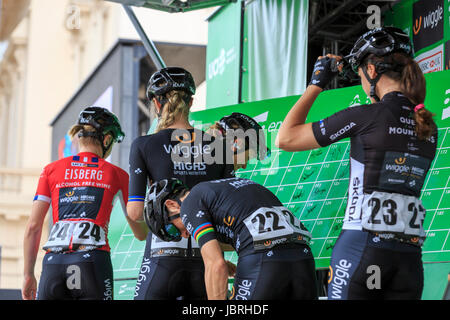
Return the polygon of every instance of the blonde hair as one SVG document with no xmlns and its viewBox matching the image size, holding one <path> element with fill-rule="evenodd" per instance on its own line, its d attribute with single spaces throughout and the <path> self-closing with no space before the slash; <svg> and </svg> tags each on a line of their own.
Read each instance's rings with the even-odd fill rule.
<svg viewBox="0 0 450 320">
<path fill-rule="evenodd" d="M 178 117 L 188 119 L 190 109 L 189 104 L 185 102 L 187 95 L 184 91 L 176 90 L 172 90 L 166 94 L 167 102 L 162 106 L 163 110 L 161 115 L 155 132 L 165 129 L 172 125 Z"/>
</svg>

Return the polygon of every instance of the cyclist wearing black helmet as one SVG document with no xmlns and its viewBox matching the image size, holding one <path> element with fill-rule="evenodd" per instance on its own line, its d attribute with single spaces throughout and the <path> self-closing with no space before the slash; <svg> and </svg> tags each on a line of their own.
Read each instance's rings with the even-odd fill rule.
<svg viewBox="0 0 450 320">
<path fill-rule="evenodd" d="M 152 103 L 159 118 L 157 129 L 155 134 L 138 137 L 132 144 L 130 152 L 130 180 L 129 185 L 130 191 L 127 209 L 129 216 L 136 221 L 142 221 L 147 184 L 159 180 L 175 177 L 183 181 L 187 186 L 192 187 L 199 182 L 233 176 L 234 172 L 232 162 L 228 166 L 223 158 L 216 162 L 208 161 L 214 159 L 215 153 L 213 146 L 214 138 L 200 130 L 194 129 L 188 121 L 189 110 L 193 102 L 192 96 L 195 92 L 195 84 L 191 74 L 182 68 L 174 67 L 168 67 L 158 71 L 151 76 L 147 88 L 147 96 Z M 175 299 L 181 296 L 187 299 L 206 299 L 205 283 L 197 280 L 203 278 L 204 267 L 197 244 L 189 238 L 179 242 L 172 242 L 162 241 L 150 233 L 144 232 L 138 232 L 134 235 L 141 240 L 146 239 L 146 246 L 140 272 L 135 291 L 135 299 Z"/>
<path fill-rule="evenodd" d="M 58 160 L 46 166 L 41 174 L 24 238 L 24 280 L 22 293 L 23 299 L 38 299 L 43 300 L 52 299 L 113 299 L 113 274 L 107 235 L 109 221 L 114 201 L 117 197 L 125 210 L 128 194 L 128 174 L 120 168 L 104 160 L 110 155 L 114 143 L 123 141 L 124 136 L 120 124 L 116 116 L 106 109 L 98 107 L 89 107 L 81 111 L 77 124 L 68 131 L 71 137 L 79 136 L 80 153 Z M 53 224 L 48 240 L 43 248 L 47 252 L 44 258 L 38 293 L 36 291 L 37 284 L 34 274 L 35 263 L 41 236 L 44 219 L 50 205 L 52 206 L 52 218 Z M 140 228 L 136 223 L 128 219 L 132 228 Z"/>
<path fill-rule="evenodd" d="M 280 128 L 276 143 L 280 148 L 290 151 L 307 150 L 327 146 L 344 138 L 350 138 L 350 166 L 349 196 L 342 231 L 334 247 L 331 261 L 328 294 L 328 299 L 420 299 L 423 287 L 423 269 L 421 257 L 421 246 L 425 238 L 423 223 L 426 211 L 419 198 L 426 174 L 435 155 L 437 143 L 437 129 L 431 114 L 423 105 L 425 98 L 425 79 L 420 68 L 412 57 L 412 49 L 408 36 L 398 29 L 387 27 L 369 31 L 358 39 L 347 59 L 360 77 L 364 91 L 371 97 L 372 104 L 348 108 L 317 122 L 305 124 L 307 114 L 315 99 L 337 72 L 331 68 L 333 61 L 343 62 L 343 58 L 330 55 L 319 57 L 309 86 L 303 95 L 290 111 Z M 375 269 L 380 277 L 377 283 L 372 276 Z"/>
<path fill-rule="evenodd" d="M 214 136 L 223 138 L 233 153 L 234 169 L 235 171 L 246 168 L 248 160 L 255 158 L 259 160 L 263 160 L 270 155 L 270 150 L 266 145 L 265 136 L 262 127 L 251 117 L 242 113 L 234 112 L 230 115 L 223 117 L 206 131 Z"/>
<path fill-rule="evenodd" d="M 146 199 L 145 221 L 154 234 L 164 240 L 177 241 L 190 235 L 198 242 L 205 265 L 205 280 L 208 298 L 214 300 L 227 299 L 228 266 L 223 257 L 223 249 L 230 246 L 236 251 L 239 257 L 232 292 L 228 298 L 236 300 L 258 300 L 269 299 L 278 300 L 317 299 L 317 293 L 314 260 L 308 244 L 310 234 L 299 220 L 287 209 L 282 204 L 272 192 L 251 180 L 239 178 L 230 178 L 199 183 L 189 191 L 183 183 L 176 179 L 169 179 L 156 182 L 151 187 Z"/>
</svg>

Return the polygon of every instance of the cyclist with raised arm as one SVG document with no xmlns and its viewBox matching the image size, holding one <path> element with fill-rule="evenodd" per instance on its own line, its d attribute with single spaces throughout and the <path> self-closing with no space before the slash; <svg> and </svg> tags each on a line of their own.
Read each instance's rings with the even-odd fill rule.
<svg viewBox="0 0 450 320">
<path fill-rule="evenodd" d="M 338 69 L 342 69 L 343 57 L 328 55 L 317 60 L 310 84 L 302 96 L 292 108 L 280 127 L 276 142 L 279 147 L 287 151 L 299 151 L 325 147 L 344 138 L 350 138 L 350 176 L 347 205 L 342 230 L 333 249 L 330 268 L 328 299 L 420 299 L 423 287 L 423 266 L 421 256 L 421 247 L 426 236 L 423 225 L 426 211 L 419 198 L 427 174 L 436 152 L 437 142 L 437 129 L 432 117 L 432 113 L 425 108 L 426 82 L 421 70 L 413 58 L 413 52 L 409 37 L 400 29 L 389 27 L 370 30 L 359 38 L 346 59 L 361 79 L 363 89 L 372 100 L 372 104 L 347 108 L 317 122 L 305 123 L 307 115 L 316 98 L 339 71 L 333 68 L 337 61 Z M 373 287 L 367 284 L 375 269 L 381 281 Z"/>
</svg>

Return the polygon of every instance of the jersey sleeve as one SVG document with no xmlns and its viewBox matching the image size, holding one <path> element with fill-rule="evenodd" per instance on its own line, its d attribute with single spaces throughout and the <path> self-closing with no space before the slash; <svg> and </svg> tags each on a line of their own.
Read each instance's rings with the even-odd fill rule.
<svg viewBox="0 0 450 320">
<path fill-rule="evenodd" d="M 342 139 L 354 136 L 366 128 L 373 119 L 373 116 L 369 117 L 370 113 L 369 106 L 354 106 L 356 107 L 347 108 L 319 121 L 312 123 L 312 129 L 315 137 L 320 146 L 325 147 Z"/>
<path fill-rule="evenodd" d="M 210 192 L 206 192 L 194 187 L 190 193 L 183 202 L 181 208 L 181 218 L 187 230 L 197 242 L 200 248 L 206 243 L 217 238 L 216 236 L 211 214 L 208 210 L 208 196 Z"/>
<path fill-rule="evenodd" d="M 118 171 L 118 176 L 119 184 L 118 193 L 116 194 L 124 212 L 125 212 L 126 215 L 126 205 L 128 201 L 128 189 L 129 177 L 128 173 L 123 170 L 119 168 Z"/>
<path fill-rule="evenodd" d="M 129 191 L 128 202 L 144 202 L 148 178 L 148 174 L 146 166 L 141 150 L 139 146 L 140 141 L 139 137 L 133 141 L 131 146 L 129 158 Z"/>
<path fill-rule="evenodd" d="M 48 178 L 49 177 L 48 172 L 48 167 L 45 167 L 42 172 L 41 174 L 38 182 L 38 186 L 33 201 L 40 200 L 40 201 L 44 201 L 48 203 L 51 203 L 51 192 L 49 183 Z"/>
</svg>

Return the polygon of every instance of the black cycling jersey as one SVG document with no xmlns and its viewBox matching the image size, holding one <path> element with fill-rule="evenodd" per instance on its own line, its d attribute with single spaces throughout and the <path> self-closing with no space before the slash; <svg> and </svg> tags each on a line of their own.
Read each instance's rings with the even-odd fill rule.
<svg viewBox="0 0 450 320">
<path fill-rule="evenodd" d="M 220 242 L 232 245 L 239 256 L 268 250 L 278 246 L 287 246 L 307 243 L 310 238 L 310 234 L 300 221 L 287 209 L 283 205 L 275 195 L 263 186 L 251 180 L 239 178 L 231 178 L 199 183 L 190 192 L 181 205 L 181 216 L 185 227 L 198 243 L 200 247 L 212 239 L 216 239 Z"/>
<path fill-rule="evenodd" d="M 424 234 L 422 228 L 425 210 L 418 199 L 427 173 L 436 151 L 437 143 L 437 131 L 428 140 L 419 140 L 415 132 L 415 123 L 413 118 L 414 106 L 404 95 L 398 92 L 390 92 L 384 96 L 380 102 L 374 104 L 350 107 L 322 120 L 313 123 L 312 128 L 317 141 L 322 147 L 327 146 L 344 138 L 350 137 L 350 180 L 348 192 L 349 196 L 344 220 L 343 229 L 359 230 L 366 229 L 378 232 L 391 233 L 390 237 L 395 237 L 401 240 L 423 243 Z M 402 212 L 409 212 L 412 218 L 406 222 L 406 218 L 398 214 Z"/>
<path fill-rule="evenodd" d="M 200 183 L 194 187 L 182 203 L 181 210 L 181 218 L 186 228 L 197 241 L 200 247 L 209 241 L 216 239 L 220 242 L 232 245 L 239 256 L 231 299 L 239 300 L 252 299 L 317 299 L 317 289 L 314 262 L 308 243 L 310 234 L 300 221 L 287 209 L 283 205 L 275 195 L 264 187 L 250 180 L 239 178 L 230 178 Z"/>
<path fill-rule="evenodd" d="M 210 145 L 215 139 L 201 131 L 194 129 L 185 130 L 165 129 L 155 134 L 139 137 L 134 141 L 131 147 L 129 164 L 130 166 L 129 201 L 144 201 L 147 183 L 170 178 L 178 178 L 191 188 L 199 182 L 234 176 L 234 163 L 226 164 L 224 160 L 212 164 L 209 157 L 217 155 Z M 206 290 L 203 281 L 190 281 L 191 278 L 198 279 L 197 275 L 203 275 L 204 267 L 199 250 L 198 244 L 190 238 L 177 242 L 163 242 L 149 233 L 146 240 L 146 245 L 141 268 L 135 292 L 135 300 L 156 299 L 174 299 L 180 296 L 190 299 L 206 299 Z"/>
<path fill-rule="evenodd" d="M 200 130 L 194 129 L 165 129 L 155 134 L 138 137 L 133 141 L 130 152 L 129 165 L 130 174 L 129 193 L 129 201 L 144 201 L 147 183 L 150 181 L 154 182 L 162 179 L 175 178 L 179 179 L 190 188 L 199 182 L 221 178 L 234 176 L 234 167 L 232 162 L 228 164 L 225 163 L 225 152 L 218 162 L 211 163 L 216 155 L 216 151 L 212 144 L 216 139 Z"/>
<path fill-rule="evenodd" d="M 385 95 L 380 102 L 368 105 L 350 107 L 322 120 L 312 124 L 314 134 L 320 146 L 326 146 L 350 136 L 350 175 L 347 206 L 342 231 L 333 249 L 330 265 L 330 275 L 328 285 L 328 299 L 419 299 L 423 288 L 423 270 L 421 258 L 421 246 L 425 238 L 423 223 L 425 216 L 425 210 L 419 198 L 424 181 L 436 152 L 437 142 L 437 131 L 428 140 L 419 140 L 415 132 L 415 123 L 413 118 L 414 106 L 404 95 L 398 92 L 392 92 Z"/>
<path fill-rule="evenodd" d="M 155 134 L 139 137 L 134 141 L 131 147 L 129 164 L 130 168 L 129 201 L 144 201 L 147 183 L 170 178 L 177 178 L 190 188 L 197 184 L 198 182 L 230 177 L 234 176 L 234 163 L 226 164 L 223 158 L 217 163 L 211 163 L 211 157 L 215 157 L 216 151 L 209 145 L 214 141 L 213 137 L 197 129 L 165 129 Z M 194 241 L 192 245 L 193 249 L 188 251 L 190 243 L 186 240 L 178 242 L 167 242 L 163 244 L 153 241 L 152 250 L 148 251 L 152 256 L 200 257 L 196 254 L 198 247 Z M 152 234 L 147 235 L 147 243 L 152 243 Z"/>
</svg>

